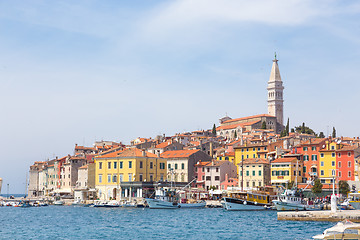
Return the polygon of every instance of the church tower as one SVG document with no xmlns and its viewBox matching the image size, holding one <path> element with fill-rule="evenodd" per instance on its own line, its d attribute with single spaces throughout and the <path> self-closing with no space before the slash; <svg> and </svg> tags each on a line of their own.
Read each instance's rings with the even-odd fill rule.
<svg viewBox="0 0 360 240">
<path fill-rule="evenodd" d="M 283 125 L 283 89 L 284 89 L 280 74 L 280 73 L 276 57 L 276 52 L 275 54 L 275 58 L 273 61 L 270 77 L 268 84 L 267 91 L 268 89 L 268 114 L 276 117 L 277 121 L 280 125 Z"/>
</svg>

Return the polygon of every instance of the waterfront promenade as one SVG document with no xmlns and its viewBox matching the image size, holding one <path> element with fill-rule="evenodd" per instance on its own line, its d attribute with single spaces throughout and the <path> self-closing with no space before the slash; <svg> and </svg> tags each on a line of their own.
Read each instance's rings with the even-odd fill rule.
<svg viewBox="0 0 360 240">
<path fill-rule="evenodd" d="M 326 210 L 324 211 L 309 211 L 287 212 L 277 212 L 277 218 L 278 220 L 299 221 L 325 221 L 338 222 L 347 219 L 353 222 L 360 222 L 360 210 L 341 210 L 334 213 L 333 214 L 330 210 Z"/>
</svg>

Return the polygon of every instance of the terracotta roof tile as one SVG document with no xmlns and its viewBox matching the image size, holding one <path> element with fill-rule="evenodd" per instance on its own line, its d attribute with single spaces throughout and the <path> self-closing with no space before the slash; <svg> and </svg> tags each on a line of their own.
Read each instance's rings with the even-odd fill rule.
<svg viewBox="0 0 360 240">
<path fill-rule="evenodd" d="M 195 150 L 179 150 L 171 151 L 167 151 L 161 154 L 161 157 L 164 158 L 186 158 L 199 151 L 201 151 L 197 149 Z"/>
</svg>

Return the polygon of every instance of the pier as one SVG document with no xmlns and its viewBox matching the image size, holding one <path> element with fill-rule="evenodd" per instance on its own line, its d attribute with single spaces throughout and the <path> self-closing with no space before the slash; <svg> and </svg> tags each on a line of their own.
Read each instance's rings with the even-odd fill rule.
<svg viewBox="0 0 360 240">
<path fill-rule="evenodd" d="M 353 222 L 360 222 L 360 210 L 343 210 L 335 212 L 331 212 L 330 210 L 328 211 L 309 211 L 287 212 L 278 212 L 277 215 L 277 219 L 280 220 L 301 221 L 329 221 L 336 222 L 341 221 L 345 219 L 347 219 Z"/>
</svg>

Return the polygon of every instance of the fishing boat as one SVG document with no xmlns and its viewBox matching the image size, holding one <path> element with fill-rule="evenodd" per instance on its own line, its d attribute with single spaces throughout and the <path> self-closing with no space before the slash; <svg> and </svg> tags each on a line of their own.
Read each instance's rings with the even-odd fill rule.
<svg viewBox="0 0 360 240">
<path fill-rule="evenodd" d="M 66 203 L 62 200 L 56 200 L 58 201 L 54 201 L 53 204 L 56 205 L 60 206 L 65 204 Z"/>
<path fill-rule="evenodd" d="M 339 222 L 334 226 L 325 230 L 322 234 L 314 236 L 313 235 L 313 239 L 323 239 L 350 240 L 360 240 L 360 224 L 354 223 L 348 220 L 344 220 L 344 221 Z"/>
<path fill-rule="evenodd" d="M 174 191 L 166 191 L 165 189 L 161 188 L 155 190 L 155 197 L 153 198 L 146 198 L 146 201 L 150 209 L 176 209 L 180 206 L 176 198 L 176 192 Z"/>
</svg>

